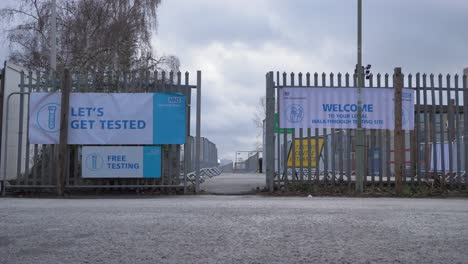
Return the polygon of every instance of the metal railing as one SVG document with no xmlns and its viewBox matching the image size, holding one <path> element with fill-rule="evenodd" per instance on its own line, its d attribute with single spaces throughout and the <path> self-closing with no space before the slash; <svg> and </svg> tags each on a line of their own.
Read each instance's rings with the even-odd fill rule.
<svg viewBox="0 0 468 264">
<path fill-rule="evenodd" d="M 4 194 L 9 191 L 24 190 L 53 191 L 57 183 L 57 177 L 55 173 L 57 145 L 30 144 L 28 138 L 29 108 L 29 94 L 33 92 L 60 92 L 60 77 L 48 73 L 34 72 L 21 72 L 19 85 L 20 91 L 7 95 L 6 106 L 7 118 L 4 124 L 6 131 L 4 138 L 2 152 L 2 193 Z M 197 85 L 189 85 L 189 73 L 157 72 L 138 72 L 124 73 L 108 71 L 107 72 L 75 73 L 72 77 L 72 92 L 76 93 L 97 92 L 129 92 L 136 93 L 159 92 L 176 92 L 184 94 L 187 99 L 186 111 L 187 115 L 186 134 L 188 138 L 190 134 L 191 92 L 194 88 L 199 99 L 201 91 L 201 72 L 197 72 Z M 106 178 L 94 179 L 87 179 L 81 178 L 81 145 L 71 145 L 66 162 L 65 188 L 70 190 L 81 188 L 109 189 L 122 188 L 179 188 L 187 190 L 187 182 L 188 166 L 184 166 L 183 178 L 179 178 L 181 145 L 162 145 L 163 150 L 162 161 L 162 177 L 158 179 L 132 178 L 120 178 L 110 179 Z M 197 100 L 195 151 L 195 174 L 200 175 L 199 163 L 200 141 L 200 100 Z M 19 101 L 13 104 L 9 101 L 14 96 L 20 96 Z M 184 146 L 185 149 L 191 149 L 192 141 L 187 140 Z M 191 161 L 191 153 L 187 153 Z"/>
<path fill-rule="evenodd" d="M 394 130 L 365 129 L 366 168 L 363 180 L 366 185 L 375 186 L 394 185 L 394 163 L 396 154 L 404 156 L 403 182 L 412 186 L 418 184 L 437 184 L 451 188 L 468 186 L 468 176 L 466 172 L 468 153 L 468 143 L 462 139 L 467 138 L 467 131 L 464 126 L 468 123 L 467 116 L 468 99 L 467 76 L 449 75 L 418 74 L 404 76 L 404 87 L 415 90 L 415 129 L 403 131 L 403 152 L 394 154 Z M 274 186 L 287 185 L 292 182 L 322 185 L 350 185 L 355 183 L 355 169 L 356 129 L 344 129 L 292 128 L 290 134 L 280 129 L 274 130 L 274 113 L 279 110 L 280 91 L 285 87 L 306 87 L 312 89 L 319 87 L 329 88 L 344 87 L 357 87 L 357 76 L 348 74 L 304 74 L 269 72 L 266 76 L 266 95 L 267 105 L 265 155 L 266 159 L 267 185 L 271 190 Z M 377 74 L 376 76 L 370 75 L 363 88 L 392 88 L 394 76 Z M 299 138 L 318 141 L 323 138 L 323 149 L 311 149 L 311 145 L 304 146 L 301 139 L 298 151 L 292 143 Z M 305 153 L 317 153 L 313 162 L 310 154 L 307 167 L 302 164 Z M 296 160 L 298 152 L 300 164 L 293 163 L 290 167 L 287 162 L 289 150 L 292 154 L 292 160 Z M 317 166 L 311 166 L 315 162 Z"/>
</svg>

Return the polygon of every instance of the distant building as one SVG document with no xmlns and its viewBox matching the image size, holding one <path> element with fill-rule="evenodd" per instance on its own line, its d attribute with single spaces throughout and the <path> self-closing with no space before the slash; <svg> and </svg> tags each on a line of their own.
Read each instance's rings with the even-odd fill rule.
<svg viewBox="0 0 468 264">
<path fill-rule="evenodd" d="M 216 145 L 208 139 L 204 137 L 200 137 L 200 168 L 210 168 L 218 166 L 218 151 Z M 193 172 L 195 169 L 195 160 L 196 152 L 195 140 L 193 136 L 191 136 L 187 139 L 191 146 L 190 155 L 190 161 L 188 164 L 189 168 L 188 169 L 189 172 Z M 181 155 L 181 165 L 184 166 L 185 150 L 182 150 Z"/>
</svg>

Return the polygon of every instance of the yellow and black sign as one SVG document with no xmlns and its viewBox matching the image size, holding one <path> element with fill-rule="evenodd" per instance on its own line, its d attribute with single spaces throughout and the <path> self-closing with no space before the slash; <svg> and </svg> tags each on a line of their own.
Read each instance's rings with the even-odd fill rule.
<svg viewBox="0 0 468 264">
<path fill-rule="evenodd" d="M 295 167 L 301 167 L 300 154 L 300 147 L 301 141 L 303 146 L 302 167 L 309 167 L 309 153 L 311 157 L 311 167 L 314 168 L 317 166 L 316 161 L 317 154 L 316 147 L 317 142 L 315 138 L 304 138 L 302 139 L 295 139 L 294 143 L 295 145 Z M 292 147 L 290 147 L 288 154 L 288 167 L 293 167 L 292 158 Z M 320 155 L 323 146 L 324 138 L 318 138 L 318 155 Z M 309 151 L 309 143 L 310 145 L 310 154 Z"/>
</svg>

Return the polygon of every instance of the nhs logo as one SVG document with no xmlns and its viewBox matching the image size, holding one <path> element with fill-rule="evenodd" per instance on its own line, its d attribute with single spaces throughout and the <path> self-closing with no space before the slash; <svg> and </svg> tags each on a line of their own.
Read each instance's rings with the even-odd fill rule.
<svg viewBox="0 0 468 264">
<path fill-rule="evenodd" d="M 182 97 L 168 97 L 168 103 L 174 104 L 178 104 L 182 103 Z"/>
</svg>

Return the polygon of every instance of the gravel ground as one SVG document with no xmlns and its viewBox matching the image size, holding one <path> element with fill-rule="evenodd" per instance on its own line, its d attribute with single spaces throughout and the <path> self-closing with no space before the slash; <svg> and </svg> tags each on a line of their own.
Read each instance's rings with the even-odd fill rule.
<svg viewBox="0 0 468 264">
<path fill-rule="evenodd" d="M 119 198 L 91 199 L 0 199 L 0 263 L 326 263 L 468 263 L 468 200 L 454 199 L 295 198 L 244 196 L 178 196 L 173 197 L 138 199 Z"/>
</svg>

